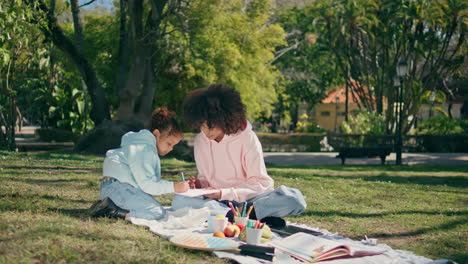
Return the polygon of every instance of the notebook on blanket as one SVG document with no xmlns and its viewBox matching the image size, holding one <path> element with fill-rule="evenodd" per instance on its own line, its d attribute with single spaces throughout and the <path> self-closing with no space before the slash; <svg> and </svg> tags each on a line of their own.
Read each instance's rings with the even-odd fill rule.
<svg viewBox="0 0 468 264">
<path fill-rule="evenodd" d="M 295 258 L 308 263 L 313 263 L 321 261 L 345 258 L 354 258 L 368 256 L 378 255 L 383 253 L 383 251 L 371 251 L 355 249 L 347 245 L 338 243 L 339 242 L 323 238 L 300 232 L 278 240 L 271 241 L 270 245 L 287 254 Z"/>
</svg>

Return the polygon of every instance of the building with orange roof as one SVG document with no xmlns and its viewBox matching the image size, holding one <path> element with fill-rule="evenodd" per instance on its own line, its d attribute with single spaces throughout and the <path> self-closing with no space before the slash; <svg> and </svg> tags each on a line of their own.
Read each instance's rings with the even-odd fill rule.
<svg viewBox="0 0 468 264">
<path fill-rule="evenodd" d="M 338 132 L 342 123 L 345 119 L 346 97 L 346 89 L 345 85 L 341 85 L 333 89 L 328 91 L 323 99 L 319 103 L 315 105 L 311 112 L 307 112 L 307 104 L 300 105 L 299 116 L 305 113 L 309 115 L 320 127 L 328 131 Z M 355 115 L 362 105 L 358 96 L 352 91 L 356 89 L 357 83 L 353 79 L 351 82 L 351 86 L 348 90 L 348 108 L 349 116 Z M 387 107 L 387 102 L 384 97 L 384 112 Z M 362 88 L 367 91 L 367 86 Z"/>
<path fill-rule="evenodd" d="M 320 127 L 328 131 L 338 132 L 342 122 L 345 120 L 345 113 L 346 95 L 344 86 L 340 86 L 339 88 L 332 90 L 328 91 L 325 97 L 321 101 L 320 103 L 316 104 L 310 114 L 311 118 L 313 118 Z M 348 110 L 350 114 L 355 114 L 359 109 L 357 101 L 358 99 L 351 95 L 351 91 L 348 91 L 348 99 L 349 101 L 348 106 Z"/>
<path fill-rule="evenodd" d="M 302 116 L 304 113 L 311 117 L 320 127 L 328 131 L 339 132 L 341 124 L 345 120 L 346 90 L 345 85 L 341 85 L 333 89 L 328 91 L 323 99 L 317 104 L 314 107 L 311 111 L 307 111 L 308 107 L 307 103 L 302 103 L 299 108 L 298 116 Z M 348 92 L 348 105 L 349 117 L 353 116 L 360 110 L 366 110 L 358 106 L 361 105 L 359 97 L 351 92 L 352 88 L 351 86 Z M 425 119 L 433 115 L 439 115 L 441 114 L 434 111 L 431 111 L 431 105 L 422 105 L 416 118 L 419 120 Z M 459 100 L 452 102 L 452 116 L 456 118 L 460 118 L 461 114 L 460 110 L 463 104 L 464 103 Z M 436 105 L 448 113 L 449 103 L 445 101 L 445 103 Z M 383 101 L 383 110 L 386 111 L 388 102 L 384 96 Z"/>
</svg>

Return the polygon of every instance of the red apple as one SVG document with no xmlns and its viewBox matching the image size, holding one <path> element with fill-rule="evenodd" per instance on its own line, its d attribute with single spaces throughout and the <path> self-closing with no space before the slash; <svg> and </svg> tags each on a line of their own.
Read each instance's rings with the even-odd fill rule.
<svg viewBox="0 0 468 264">
<path fill-rule="evenodd" d="M 244 225 L 238 224 L 233 224 L 239 227 L 239 228 L 241 232 L 244 228 Z"/>
<path fill-rule="evenodd" d="M 240 232 L 240 228 L 236 225 L 229 225 L 224 229 L 224 233 L 226 237 L 233 237 L 239 234 Z"/>
</svg>

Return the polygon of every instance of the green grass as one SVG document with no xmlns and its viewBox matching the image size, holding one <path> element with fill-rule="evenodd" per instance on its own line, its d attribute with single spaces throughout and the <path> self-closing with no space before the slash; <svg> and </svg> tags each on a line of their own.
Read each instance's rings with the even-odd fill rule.
<svg viewBox="0 0 468 264">
<path fill-rule="evenodd" d="M 120 220 L 88 218 L 86 211 L 98 197 L 103 157 L 87 156 L 58 152 L 44 152 L 18 153 L 0 152 L 0 263 L 114 262 L 193 263 L 229 263 L 208 253 L 186 250 L 173 246 L 166 240 L 154 235 L 144 227 L 139 227 Z M 432 259 L 446 258 L 462 263 L 468 263 L 468 204 L 468 166 L 297 166 L 293 167 L 268 165 L 268 169 L 275 181 L 275 186 L 284 185 L 300 189 L 304 194 L 308 203 L 307 211 L 299 216 L 286 218 L 291 221 L 325 229 L 358 240 L 368 237 L 376 237 L 380 243 L 386 243 L 397 249 L 404 249 Z M 195 172 L 194 164 L 168 158 L 162 162 L 164 179 L 179 180 L 178 172 L 184 170 L 188 176 Z M 165 205 L 169 205 L 172 195 L 165 195 L 157 198 Z"/>
</svg>

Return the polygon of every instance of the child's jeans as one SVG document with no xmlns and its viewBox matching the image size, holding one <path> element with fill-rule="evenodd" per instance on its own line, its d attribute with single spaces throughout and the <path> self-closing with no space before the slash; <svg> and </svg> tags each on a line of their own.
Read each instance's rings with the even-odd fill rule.
<svg viewBox="0 0 468 264">
<path fill-rule="evenodd" d="M 260 194 L 248 200 L 249 203 L 253 203 L 257 219 L 261 219 L 270 216 L 280 217 L 292 215 L 297 215 L 303 212 L 307 205 L 301 192 L 297 189 L 284 186 L 281 186 L 272 191 Z M 175 195 L 172 204 L 172 209 L 174 210 L 186 207 L 197 208 L 208 207 L 210 210 L 212 215 L 219 214 L 223 212 L 226 213 L 230 208 L 225 204 L 216 200 L 208 199 L 197 197 L 192 198 L 180 195 Z"/>
<path fill-rule="evenodd" d="M 114 178 L 103 179 L 101 183 L 100 194 L 101 200 L 108 196 L 117 206 L 130 211 L 130 217 L 141 218 L 151 220 L 158 220 L 165 217 L 166 211 L 158 201 L 153 196 L 146 193 L 141 190 L 136 188 L 129 184 L 121 182 Z"/>
</svg>

